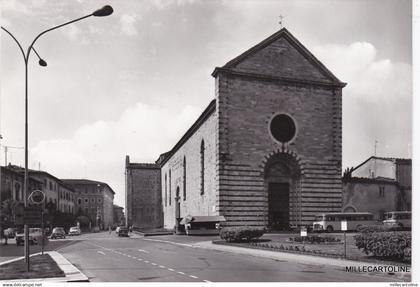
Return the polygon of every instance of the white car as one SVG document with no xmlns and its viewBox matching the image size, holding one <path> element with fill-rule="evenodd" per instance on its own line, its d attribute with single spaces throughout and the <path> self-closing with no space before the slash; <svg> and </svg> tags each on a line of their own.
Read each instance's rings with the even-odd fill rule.
<svg viewBox="0 0 420 287">
<path fill-rule="evenodd" d="M 71 227 L 68 234 L 71 236 L 76 235 L 81 235 L 81 231 L 79 227 Z"/>
</svg>

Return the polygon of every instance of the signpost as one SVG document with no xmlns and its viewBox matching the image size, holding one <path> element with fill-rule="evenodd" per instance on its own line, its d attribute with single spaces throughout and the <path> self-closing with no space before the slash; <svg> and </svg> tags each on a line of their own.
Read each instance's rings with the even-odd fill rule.
<svg viewBox="0 0 420 287">
<path fill-rule="evenodd" d="M 305 226 L 301 226 L 301 228 L 300 233 L 301 237 L 307 237 L 307 228 Z M 305 244 L 304 242 L 305 238 L 302 238 L 303 250 L 305 250 Z"/>
<path fill-rule="evenodd" d="M 341 221 L 341 230 L 344 231 L 344 259 L 346 259 L 346 236 L 347 226 L 347 222 L 348 221 L 345 220 Z"/>
<path fill-rule="evenodd" d="M 24 223 L 24 209 L 25 209 L 24 205 L 20 203 L 15 208 L 15 224 L 18 225 L 23 225 Z"/>
</svg>

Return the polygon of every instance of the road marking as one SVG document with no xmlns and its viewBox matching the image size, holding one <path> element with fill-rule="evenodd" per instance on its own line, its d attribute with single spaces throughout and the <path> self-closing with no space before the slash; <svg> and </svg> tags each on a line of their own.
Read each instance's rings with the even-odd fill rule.
<svg viewBox="0 0 420 287">
<path fill-rule="evenodd" d="M 150 263 L 155 266 L 158 264 L 154 263 Z"/>
<path fill-rule="evenodd" d="M 147 261 L 143 261 L 146 263 L 150 263 L 150 262 L 146 260 Z"/>
<path fill-rule="evenodd" d="M 182 275 L 185 275 L 185 273 L 178 271 L 180 272 L 176 272 Z"/>
<path fill-rule="evenodd" d="M 140 258 L 136 259 L 139 261 L 142 261 L 142 259 Z"/>
<path fill-rule="evenodd" d="M 176 271 L 174 269 L 168 268 L 169 271 Z"/>
<path fill-rule="evenodd" d="M 167 268 L 165 266 L 161 265 L 158 266 L 161 268 Z"/>
<path fill-rule="evenodd" d="M 197 277 L 193 275 L 189 275 L 189 277 L 197 279 L 199 277 Z"/>
<path fill-rule="evenodd" d="M 139 252 L 147 253 L 151 253 L 147 251 L 142 249 L 138 249 Z"/>
<path fill-rule="evenodd" d="M 101 251 L 96 251 L 99 253 L 103 255 L 107 255 L 105 253 Z"/>
<path fill-rule="evenodd" d="M 211 283 L 213 281 L 206 280 L 202 280 L 205 282 Z"/>
<path fill-rule="evenodd" d="M 179 243 L 166 240 L 150 239 L 143 239 L 141 240 L 151 241 L 167 243 L 175 245 L 190 247 L 195 248 L 195 246 L 191 244 Z"/>
</svg>

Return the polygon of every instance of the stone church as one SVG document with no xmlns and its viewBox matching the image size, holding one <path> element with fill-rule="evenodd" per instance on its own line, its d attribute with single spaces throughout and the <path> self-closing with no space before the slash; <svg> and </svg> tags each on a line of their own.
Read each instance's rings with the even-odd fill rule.
<svg viewBox="0 0 420 287">
<path fill-rule="evenodd" d="M 130 163 L 128 156 L 126 162 L 126 207 L 128 223 L 140 227 L 145 226 L 173 228 L 177 220 L 188 215 L 195 216 L 222 215 L 226 218 L 225 225 L 232 226 L 248 225 L 253 226 L 267 226 L 273 229 L 285 229 L 295 226 L 311 224 L 316 214 L 322 212 L 340 212 L 342 207 L 342 89 L 346 84 L 338 79 L 287 30 L 283 28 L 224 65 L 215 69 L 212 75 L 215 79 L 215 97 L 195 122 L 178 141 L 171 150 L 162 154 L 154 164 Z M 142 213 L 140 206 L 151 208 L 161 216 L 152 222 L 148 214 Z"/>
</svg>

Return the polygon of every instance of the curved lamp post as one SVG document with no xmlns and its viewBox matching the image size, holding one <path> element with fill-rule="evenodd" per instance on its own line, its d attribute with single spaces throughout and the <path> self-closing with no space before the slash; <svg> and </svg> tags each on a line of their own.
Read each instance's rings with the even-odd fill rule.
<svg viewBox="0 0 420 287">
<path fill-rule="evenodd" d="M 84 19 L 92 16 L 101 17 L 108 16 L 113 13 L 113 9 L 110 5 L 106 5 L 90 14 L 73 20 L 51 28 L 44 31 L 37 35 L 27 49 L 26 54 L 24 50 L 19 42 L 13 34 L 5 28 L 1 26 L 1 29 L 11 36 L 18 46 L 22 54 L 24 60 L 25 68 L 25 159 L 24 182 L 24 204 L 26 208 L 28 204 L 27 200 L 28 188 L 28 62 L 30 55 L 31 51 L 34 51 L 38 58 L 40 66 L 47 66 L 47 62 L 41 58 L 37 52 L 34 47 L 35 42 L 43 35 L 51 31 Z M 25 239 L 25 246 L 24 250 L 26 266 L 27 271 L 29 271 L 29 229 L 27 224 L 24 225 Z"/>
</svg>

